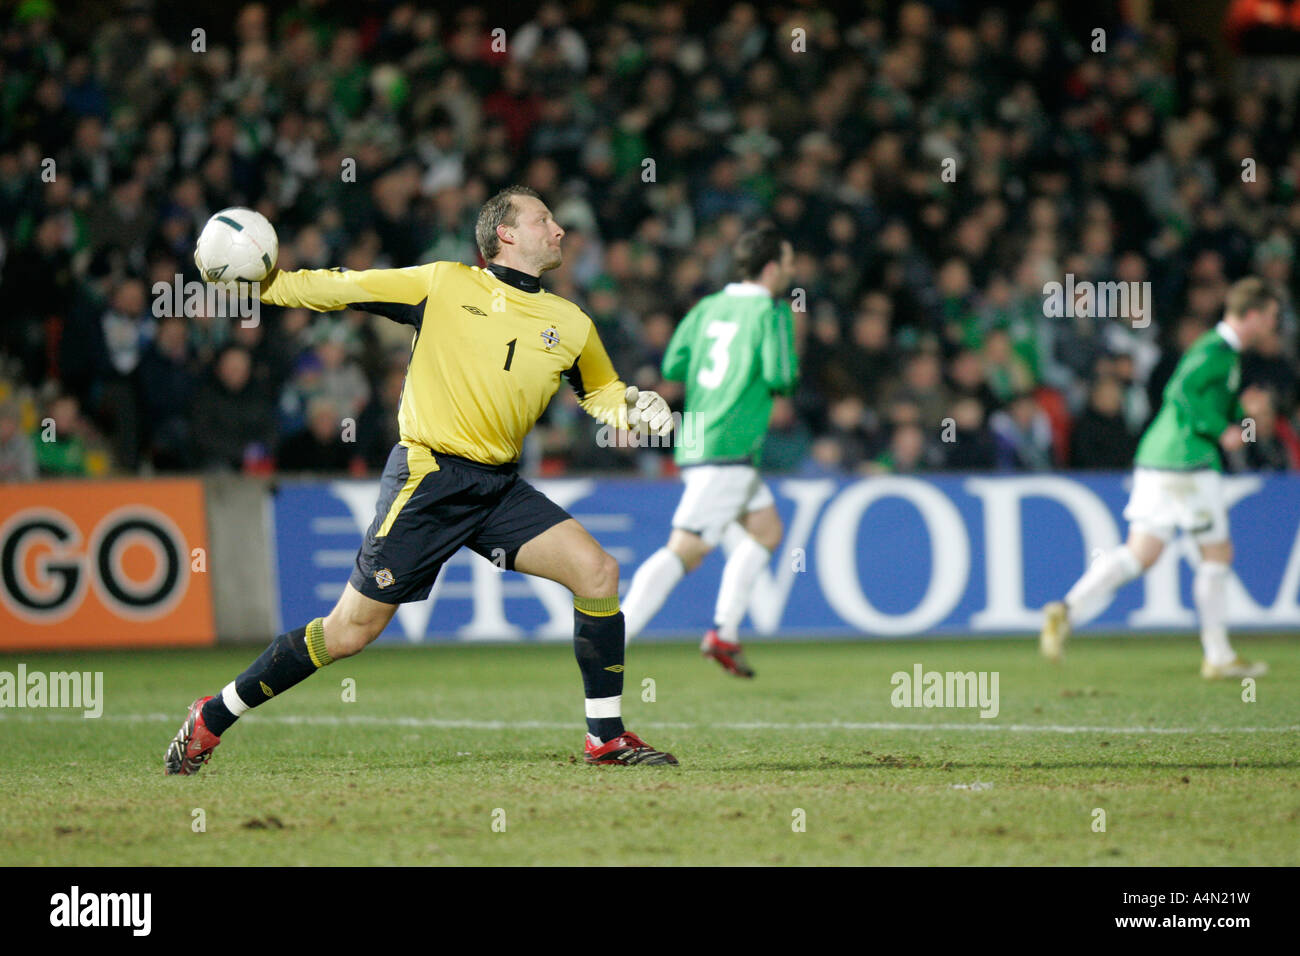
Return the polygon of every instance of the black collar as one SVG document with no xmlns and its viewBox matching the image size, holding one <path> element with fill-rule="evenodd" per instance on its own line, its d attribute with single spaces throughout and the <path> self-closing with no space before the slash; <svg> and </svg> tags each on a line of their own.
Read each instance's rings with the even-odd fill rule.
<svg viewBox="0 0 1300 956">
<path fill-rule="evenodd" d="M 505 266 L 499 263 L 489 263 L 487 268 L 492 274 L 502 281 L 526 292 L 535 293 L 540 291 L 540 278 Z"/>
</svg>

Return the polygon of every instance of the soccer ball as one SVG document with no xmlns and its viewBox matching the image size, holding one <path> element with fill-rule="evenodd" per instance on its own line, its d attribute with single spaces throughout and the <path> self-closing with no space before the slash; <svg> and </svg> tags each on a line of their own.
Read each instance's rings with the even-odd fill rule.
<svg viewBox="0 0 1300 956">
<path fill-rule="evenodd" d="M 278 238 L 274 228 L 264 216 L 253 210 L 240 207 L 231 207 L 217 212 L 208 220 L 197 240 L 194 259 L 204 279 L 214 283 L 227 283 L 235 281 L 261 281 L 273 270 L 278 253 Z"/>
</svg>

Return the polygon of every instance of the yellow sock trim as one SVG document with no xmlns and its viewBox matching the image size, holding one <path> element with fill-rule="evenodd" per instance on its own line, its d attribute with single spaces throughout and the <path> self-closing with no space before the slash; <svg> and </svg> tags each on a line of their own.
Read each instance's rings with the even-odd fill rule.
<svg viewBox="0 0 1300 956">
<path fill-rule="evenodd" d="M 574 608 L 586 614 L 599 617 L 612 616 L 620 612 L 618 596 L 603 598 L 583 598 L 574 596 Z"/>
<path fill-rule="evenodd" d="M 322 618 L 316 618 L 306 626 L 306 644 L 309 655 L 314 665 L 319 668 L 332 663 L 332 657 L 327 652 Z"/>
</svg>

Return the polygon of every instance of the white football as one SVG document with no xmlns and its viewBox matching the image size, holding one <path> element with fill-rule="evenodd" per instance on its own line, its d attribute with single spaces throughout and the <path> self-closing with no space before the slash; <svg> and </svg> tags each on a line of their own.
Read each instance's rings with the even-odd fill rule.
<svg viewBox="0 0 1300 956">
<path fill-rule="evenodd" d="M 194 259 L 204 279 L 215 284 L 236 281 L 259 281 L 265 278 L 274 267 L 278 253 L 278 238 L 274 228 L 264 216 L 253 210 L 240 207 L 232 207 L 217 212 L 208 220 L 197 240 Z"/>
</svg>

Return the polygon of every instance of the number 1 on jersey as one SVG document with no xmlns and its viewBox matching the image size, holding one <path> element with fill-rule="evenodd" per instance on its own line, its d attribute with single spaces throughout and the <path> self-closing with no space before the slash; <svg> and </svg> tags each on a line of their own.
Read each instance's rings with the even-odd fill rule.
<svg viewBox="0 0 1300 956">
<path fill-rule="evenodd" d="M 517 338 L 511 340 L 508 344 L 508 350 L 504 366 L 504 370 L 508 371 L 510 370 L 517 341 Z"/>
</svg>

